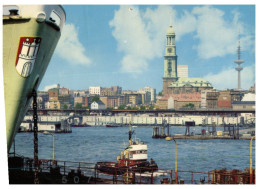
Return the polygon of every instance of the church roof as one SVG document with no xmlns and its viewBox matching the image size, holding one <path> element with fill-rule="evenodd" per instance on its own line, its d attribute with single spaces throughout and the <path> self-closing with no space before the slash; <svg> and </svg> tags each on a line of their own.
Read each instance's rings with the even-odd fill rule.
<svg viewBox="0 0 260 189">
<path fill-rule="evenodd" d="M 186 86 L 190 85 L 194 87 L 212 87 L 212 85 L 207 81 L 201 78 L 178 78 L 178 80 L 176 81 L 171 83 L 169 87 L 182 87 L 186 85 Z"/>
</svg>

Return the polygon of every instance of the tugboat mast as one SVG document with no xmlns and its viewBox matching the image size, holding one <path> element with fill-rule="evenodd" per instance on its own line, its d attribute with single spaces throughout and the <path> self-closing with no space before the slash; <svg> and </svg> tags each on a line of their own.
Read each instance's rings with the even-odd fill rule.
<svg viewBox="0 0 260 189">
<path fill-rule="evenodd" d="M 132 145 L 132 136 L 134 132 L 134 129 L 132 132 L 132 128 L 131 123 L 130 121 L 129 128 L 129 146 Z"/>
</svg>

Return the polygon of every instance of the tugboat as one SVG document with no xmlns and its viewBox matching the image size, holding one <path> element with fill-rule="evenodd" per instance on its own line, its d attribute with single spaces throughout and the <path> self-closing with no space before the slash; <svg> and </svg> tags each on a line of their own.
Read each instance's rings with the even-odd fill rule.
<svg viewBox="0 0 260 189">
<path fill-rule="evenodd" d="M 113 175 L 122 175 L 129 172 L 134 172 L 138 173 L 151 172 L 158 170 L 158 166 L 152 158 L 149 162 L 148 160 L 147 149 L 147 144 L 137 139 L 133 140 L 132 136 L 134 132 L 130 125 L 129 130 L 129 144 L 127 148 L 123 151 L 121 153 L 117 158 L 117 162 L 97 162 L 96 165 L 97 170 L 98 170 L 103 173 Z"/>
</svg>

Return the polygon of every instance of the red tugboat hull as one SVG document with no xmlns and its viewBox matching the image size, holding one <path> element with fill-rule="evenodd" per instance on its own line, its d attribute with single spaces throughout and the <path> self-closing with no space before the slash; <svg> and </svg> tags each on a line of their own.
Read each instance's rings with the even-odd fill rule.
<svg viewBox="0 0 260 189">
<path fill-rule="evenodd" d="M 151 164 L 150 162 L 146 161 L 142 162 L 133 162 L 127 166 L 125 165 L 121 165 L 121 167 L 118 163 L 112 162 L 97 162 L 96 165 L 97 170 L 98 170 L 103 173 L 111 175 L 122 175 L 127 172 L 127 170 L 128 168 L 128 171 L 137 172 L 137 173 L 152 172 L 158 170 L 158 167 L 156 163 Z"/>
</svg>

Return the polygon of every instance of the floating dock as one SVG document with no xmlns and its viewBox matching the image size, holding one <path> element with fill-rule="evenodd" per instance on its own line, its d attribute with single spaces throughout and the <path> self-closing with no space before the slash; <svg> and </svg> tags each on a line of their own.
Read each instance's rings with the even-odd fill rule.
<svg viewBox="0 0 260 189">
<path fill-rule="evenodd" d="M 38 124 L 38 132 L 42 132 L 46 131 L 54 133 L 71 133 L 72 131 L 71 126 L 66 120 L 62 120 L 60 121 L 39 121 Z M 19 132 L 33 132 L 33 124 L 34 124 L 32 120 L 25 120 L 27 121 L 23 121 L 19 129 Z"/>
<path fill-rule="evenodd" d="M 198 139 L 202 140 L 217 139 L 243 139 L 250 140 L 252 136 L 255 136 L 255 128 L 253 127 L 242 129 L 237 125 L 232 124 L 234 125 L 228 124 L 229 125 L 224 125 L 223 130 L 224 131 L 217 131 L 216 129 L 216 125 L 209 126 L 208 125 L 208 130 L 206 130 L 207 127 L 203 127 L 203 129 L 201 129 L 201 133 L 196 134 L 192 132 L 190 132 L 190 127 L 195 127 L 195 122 L 193 121 L 186 121 L 185 124 L 186 128 L 184 134 L 176 134 L 171 136 L 169 130 L 169 124 L 167 124 L 167 122 L 163 123 L 162 126 L 153 127 L 152 139 L 153 138 L 157 139 L 159 138 L 163 138 L 170 137 L 173 139 Z M 247 133 L 241 134 L 240 135 L 240 131 L 246 132 Z M 165 133 L 165 129 L 167 129 L 167 133 Z"/>
</svg>

